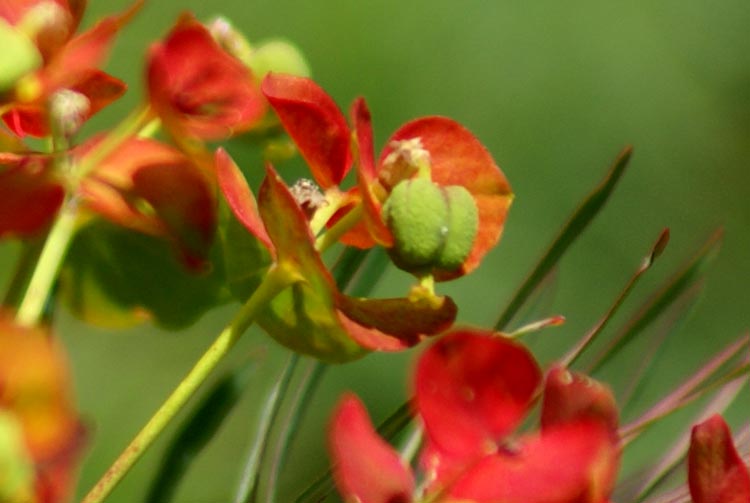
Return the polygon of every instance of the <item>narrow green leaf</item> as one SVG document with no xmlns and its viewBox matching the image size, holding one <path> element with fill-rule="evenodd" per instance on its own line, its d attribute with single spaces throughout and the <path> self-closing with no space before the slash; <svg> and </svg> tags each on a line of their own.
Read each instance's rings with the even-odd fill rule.
<svg viewBox="0 0 750 503">
<path fill-rule="evenodd" d="M 631 341 L 662 314 L 702 277 L 707 267 L 717 255 L 723 235 L 723 229 L 718 229 L 710 237 L 696 254 L 671 277 L 664 284 L 657 292 L 638 309 L 635 315 L 611 341 L 592 361 L 585 370 L 586 373 L 594 373 L 610 360 L 623 347 Z"/>
<path fill-rule="evenodd" d="M 222 238 L 222 247 L 228 286 L 233 296 L 240 302 L 246 301 L 260 284 L 272 262 L 271 254 L 262 242 L 248 231 L 235 217 L 230 215 L 228 221 L 221 225 L 220 234 Z"/>
<path fill-rule="evenodd" d="M 152 483 L 146 501 L 153 503 L 165 503 L 170 501 L 180 481 L 193 461 L 214 436 L 239 400 L 256 367 L 253 361 L 229 373 L 218 380 L 202 399 L 191 415 L 184 423 L 166 451 Z"/>
<path fill-rule="evenodd" d="M 612 305 L 600 320 L 579 341 L 560 361 L 562 365 L 566 367 L 570 366 L 604 329 L 642 276 L 653 264 L 655 259 L 662 253 L 669 239 L 669 230 L 666 229 L 661 232 L 650 253 L 643 261 L 641 265 L 633 275 Z"/>
<path fill-rule="evenodd" d="M 302 419 L 328 366 L 315 359 L 305 359 L 300 365 L 297 373 L 299 385 L 285 400 L 286 407 L 275 422 L 275 439 L 269 446 L 262 460 L 262 470 L 258 483 L 258 489 L 256 501 L 260 503 L 273 503 L 277 501 L 278 484 L 285 461 Z"/>
<path fill-rule="evenodd" d="M 658 372 L 659 366 L 655 364 L 661 356 L 669 357 L 664 350 L 664 342 L 672 335 L 678 333 L 678 327 L 687 319 L 687 315 L 697 303 L 705 283 L 701 280 L 695 283 L 688 289 L 681 293 L 671 305 L 666 307 L 657 325 L 649 334 L 648 347 L 640 359 L 642 363 L 632 373 L 629 379 L 630 383 L 618 399 L 623 417 L 628 416 L 629 407 L 633 405 L 632 397 L 641 396 L 641 392 L 647 387 L 652 378 L 659 379 Z"/>
<path fill-rule="evenodd" d="M 275 422 L 281 406 L 282 398 L 286 395 L 292 377 L 300 358 L 299 354 L 291 353 L 283 365 L 279 374 L 261 406 L 259 423 L 252 437 L 248 454 L 245 458 L 245 463 L 235 501 L 240 503 L 253 501 L 256 493 L 260 464 L 269 446 L 268 442 L 272 426 Z"/>
<path fill-rule="evenodd" d="M 566 223 L 558 235 L 514 296 L 499 318 L 495 325 L 495 330 L 504 330 L 538 285 L 556 264 L 568 249 L 605 205 L 622 175 L 632 154 L 632 147 L 627 146 L 618 155 L 604 179 L 587 197 Z"/>
</svg>

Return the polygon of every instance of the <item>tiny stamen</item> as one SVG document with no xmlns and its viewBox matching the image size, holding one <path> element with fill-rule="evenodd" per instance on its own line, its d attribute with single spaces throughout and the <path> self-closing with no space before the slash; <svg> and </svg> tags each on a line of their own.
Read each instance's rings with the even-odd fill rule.
<svg viewBox="0 0 750 503">
<path fill-rule="evenodd" d="M 298 180 L 290 189 L 290 191 L 296 201 L 305 214 L 309 221 L 312 217 L 319 208 L 329 205 L 326 198 L 317 185 L 311 180 L 302 178 Z"/>
</svg>

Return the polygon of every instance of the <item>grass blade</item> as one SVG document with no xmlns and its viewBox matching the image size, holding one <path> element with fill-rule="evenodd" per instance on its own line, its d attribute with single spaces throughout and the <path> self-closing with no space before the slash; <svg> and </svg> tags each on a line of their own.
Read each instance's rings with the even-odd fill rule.
<svg viewBox="0 0 750 503">
<path fill-rule="evenodd" d="M 586 198 L 566 223 L 558 235 L 527 278 L 518 290 L 495 324 L 495 330 L 504 330 L 540 283 L 554 267 L 570 246 L 579 236 L 604 206 L 625 170 L 632 153 L 632 147 L 627 146 L 618 155 L 604 179 Z"/>
<path fill-rule="evenodd" d="M 669 230 L 665 229 L 660 234 L 647 257 L 645 257 L 637 271 L 633 275 L 612 305 L 600 320 L 579 341 L 560 361 L 563 366 L 567 367 L 571 366 L 582 353 L 596 338 L 604 329 L 642 276 L 653 264 L 656 258 L 662 254 L 669 240 Z"/>
<path fill-rule="evenodd" d="M 610 360 L 619 350 L 631 341 L 662 314 L 667 309 L 698 281 L 702 278 L 707 267 L 717 255 L 723 236 L 723 229 L 718 229 L 710 237 L 696 254 L 668 280 L 656 294 L 640 307 L 636 314 L 611 341 L 592 361 L 584 371 L 589 374 L 594 373 Z"/>
<path fill-rule="evenodd" d="M 723 365 L 733 359 L 750 345 L 750 335 L 745 335 L 727 346 L 712 358 L 689 378 L 669 394 L 635 420 L 619 429 L 623 443 L 628 443 L 641 431 L 653 422 L 684 405 L 689 401 L 697 398 L 708 389 L 705 384 Z M 747 377 L 741 373 L 748 366 L 747 362 L 743 362 L 724 376 L 734 378 L 735 372 L 741 378 Z"/>
</svg>

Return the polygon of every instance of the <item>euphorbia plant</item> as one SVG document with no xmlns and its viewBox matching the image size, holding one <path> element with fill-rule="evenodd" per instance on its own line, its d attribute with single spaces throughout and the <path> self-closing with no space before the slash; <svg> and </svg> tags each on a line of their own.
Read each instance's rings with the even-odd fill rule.
<svg viewBox="0 0 750 503">
<path fill-rule="evenodd" d="M 206 352 L 86 497 L 86 503 L 102 502 L 181 409 L 253 322 L 292 352 L 270 394 L 262 400 L 263 419 L 256 432 L 237 501 L 253 501 L 261 468 L 279 466 L 315 380 L 304 379 L 293 390 L 290 377 L 303 354 L 311 376 L 327 363 L 344 363 L 377 351 L 399 351 L 416 346 L 426 338 L 439 337 L 418 359 L 412 404 L 423 449 L 413 470 L 373 430 L 361 404 L 349 394 L 336 411 L 330 438 L 337 482 L 344 497 L 365 503 L 423 501 L 604 503 L 612 496 L 622 447 L 653 421 L 700 395 L 711 367 L 635 421 L 618 428 L 617 405 L 607 387 L 574 370 L 580 356 L 610 318 L 634 282 L 664 249 L 665 233 L 608 315 L 544 376 L 530 351 L 512 337 L 562 321 L 558 315 L 506 334 L 467 328 L 439 336 L 453 325 L 459 308 L 438 284 L 473 272 L 500 239 L 513 195 L 508 180 L 477 136 L 451 118 L 431 116 L 410 120 L 394 131 L 377 156 L 370 112 L 363 97 L 352 102 L 349 122 L 333 99 L 311 78 L 303 58 L 290 44 L 276 41 L 254 46 L 222 18 L 206 25 L 184 13 L 146 55 L 144 100 L 116 127 L 80 139 L 85 121 L 124 92 L 126 84 L 100 69 L 114 38 L 140 8 L 139 2 L 77 34 L 86 2 L 31 0 L 0 3 L 0 40 L 11 49 L 0 56 L 0 214 L 0 237 L 24 240 L 24 253 L 6 296 L 0 330 L 0 501 L 54 503 L 68 500 L 77 464 L 95 438 L 72 406 L 67 373 L 51 326 L 58 299 L 85 321 L 112 328 L 150 321 L 170 329 L 188 326 L 208 309 L 235 299 L 243 304 Z M 286 181 L 283 166 L 241 166 L 266 173 L 256 194 L 226 149 L 207 144 L 242 135 L 262 148 L 272 146 L 284 132 L 309 167 L 309 177 Z M 626 149 L 603 184 L 570 221 L 497 325 L 501 330 L 608 197 L 630 158 Z M 226 417 L 239 392 L 220 387 L 210 393 L 185 431 L 206 434 Z M 386 262 L 368 262 L 367 255 L 384 257 L 417 279 L 399 298 L 368 298 Z M 696 447 L 727 444 L 715 425 L 698 428 Z M 715 493 L 712 467 L 690 470 L 700 493 Z M 188 459 L 205 439 L 180 442 L 166 461 Z M 285 396 L 291 412 L 272 442 L 270 433 Z M 523 423 L 540 401 L 541 427 L 538 431 Z M 748 343 L 743 339 L 715 360 L 729 362 Z M 748 369 L 742 362 L 724 376 L 728 383 Z M 615 351 L 591 363 L 592 372 Z M 176 482 L 158 477 L 156 489 Z M 626 344 L 631 331 L 612 344 Z"/>
</svg>

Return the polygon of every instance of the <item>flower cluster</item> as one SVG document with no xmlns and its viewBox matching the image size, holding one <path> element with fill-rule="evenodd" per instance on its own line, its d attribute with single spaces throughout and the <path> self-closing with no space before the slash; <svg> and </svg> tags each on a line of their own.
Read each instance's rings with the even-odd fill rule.
<svg viewBox="0 0 750 503">
<path fill-rule="evenodd" d="M 374 430 L 361 403 L 352 395 L 345 397 L 337 408 L 332 422 L 329 441 L 338 488 L 346 500 L 365 503 L 435 501 L 455 501 L 521 503 L 603 503 L 607 501 L 614 485 L 619 459 L 617 410 L 611 392 L 600 383 L 560 367 L 550 368 L 545 378 L 528 350 L 498 334 L 465 330 L 450 333 L 428 348 L 420 358 L 416 369 L 414 409 L 426 436 L 419 463 L 423 479 L 417 487 L 414 475 L 398 455 Z M 541 430 L 513 435 L 540 394 L 541 398 Z"/>
<path fill-rule="evenodd" d="M 275 298 L 258 320 L 267 332 L 292 349 L 330 361 L 346 361 L 372 350 L 398 350 L 418 343 L 424 335 L 439 333 L 449 327 L 456 315 L 456 305 L 447 297 L 437 296 L 429 285 L 416 286 L 407 299 L 357 299 L 338 292 L 318 253 L 332 242 L 330 236 L 357 247 L 385 246 L 396 256 L 414 255 L 433 239 L 433 251 L 457 257 L 445 271 L 428 259 L 410 269 L 419 275 L 447 279 L 465 274 L 477 266 L 482 257 L 498 241 L 512 196 L 507 180 L 483 146 L 469 131 L 450 119 L 435 117 L 420 118 L 401 127 L 390 139 L 376 168 L 374 160 L 372 130 L 369 111 L 363 99 L 356 100 L 352 108 L 354 133 L 330 96 L 309 78 L 270 73 L 264 80 L 261 89 L 310 167 L 312 175 L 324 191 L 316 205 L 290 191 L 270 166 L 257 203 L 238 169 L 225 153 L 219 151 L 216 162 L 219 184 L 234 215 L 255 238 L 275 264 L 294 271 L 301 279 L 293 288 Z M 435 201 L 440 205 L 445 201 L 440 187 L 460 189 L 466 196 L 450 208 L 453 220 L 446 214 L 437 224 L 429 199 L 432 193 L 416 193 L 394 203 L 395 187 L 407 187 L 420 178 L 437 193 Z M 465 206 L 475 214 L 474 232 L 466 236 L 464 222 L 455 218 Z M 352 165 L 356 166 L 358 184 L 349 190 L 340 187 Z M 397 226 L 389 225 L 383 213 L 389 203 L 394 215 L 402 215 Z M 394 238 L 393 228 L 404 228 Z M 325 232 L 317 242 L 314 235 L 321 231 Z"/>
</svg>

